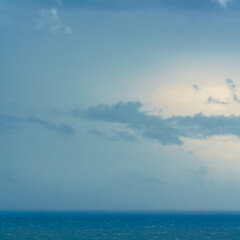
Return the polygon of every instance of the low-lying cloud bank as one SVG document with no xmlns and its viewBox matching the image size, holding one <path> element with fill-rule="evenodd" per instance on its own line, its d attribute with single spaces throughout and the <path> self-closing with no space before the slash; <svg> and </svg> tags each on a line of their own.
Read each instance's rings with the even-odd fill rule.
<svg viewBox="0 0 240 240">
<path fill-rule="evenodd" d="M 138 101 L 134 102 L 120 102 L 112 105 L 102 104 L 85 109 L 75 109 L 71 112 L 74 117 L 96 121 L 106 122 L 114 124 L 115 123 L 122 124 L 130 129 L 135 131 L 136 134 L 146 139 L 155 140 L 164 145 L 183 145 L 182 137 L 197 139 L 206 138 L 214 136 L 222 136 L 233 135 L 240 138 L 240 116 L 225 116 L 221 115 L 217 116 L 206 116 L 200 113 L 193 116 L 174 116 L 166 119 L 159 116 L 151 115 L 141 111 L 142 103 Z"/>
<path fill-rule="evenodd" d="M 215 136 L 227 136 L 231 135 L 240 138 L 240 116 L 233 115 L 229 116 L 220 115 L 216 116 L 206 116 L 201 113 L 190 116 L 173 116 L 169 118 L 164 118 L 160 116 L 152 115 L 141 110 L 143 105 L 140 101 L 130 102 L 119 102 L 112 105 L 102 104 L 85 109 L 75 109 L 71 111 L 71 116 L 76 118 L 99 122 L 105 122 L 116 126 L 111 135 L 105 133 L 103 129 L 86 130 L 88 134 L 107 138 L 108 140 L 123 141 L 137 141 L 138 137 L 148 140 L 153 140 L 158 142 L 163 145 L 183 145 L 183 138 L 199 139 L 203 139 Z M 0 135 L 11 131 L 15 131 L 21 124 L 32 124 L 37 125 L 46 130 L 54 132 L 63 135 L 73 135 L 78 131 L 68 124 L 59 124 L 40 119 L 36 117 L 20 118 L 9 115 L 0 114 Z M 119 125 L 126 128 L 123 130 L 119 130 Z"/>
</svg>

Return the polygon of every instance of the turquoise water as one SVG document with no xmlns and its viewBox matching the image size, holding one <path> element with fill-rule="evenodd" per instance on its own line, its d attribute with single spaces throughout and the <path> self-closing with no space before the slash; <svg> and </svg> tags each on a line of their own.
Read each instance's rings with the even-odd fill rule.
<svg viewBox="0 0 240 240">
<path fill-rule="evenodd" d="M 240 239 L 240 214 L 220 213 L 210 214 L 176 214 L 124 213 L 47 213 L 0 213 L 0 240 L 27 240 L 38 239 L 45 240 L 49 239 L 56 240 L 99 239 L 124 239 L 128 240 L 135 239 L 161 239 L 165 240 L 172 239 L 187 239 L 195 240 L 200 239 L 226 239 L 224 240 Z"/>
</svg>

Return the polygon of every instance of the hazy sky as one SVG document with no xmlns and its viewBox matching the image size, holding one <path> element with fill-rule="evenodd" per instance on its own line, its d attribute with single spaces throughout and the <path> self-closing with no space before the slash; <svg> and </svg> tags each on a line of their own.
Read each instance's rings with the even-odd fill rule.
<svg viewBox="0 0 240 240">
<path fill-rule="evenodd" d="M 240 210 L 240 205 L 240 52 L 240 0 L 34 0 L 1 0 L 0 7 L 0 210 Z"/>
</svg>

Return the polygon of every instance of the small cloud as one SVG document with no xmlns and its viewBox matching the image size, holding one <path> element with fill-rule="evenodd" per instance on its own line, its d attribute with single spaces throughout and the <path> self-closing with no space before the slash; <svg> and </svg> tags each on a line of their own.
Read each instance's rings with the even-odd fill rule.
<svg viewBox="0 0 240 240">
<path fill-rule="evenodd" d="M 233 0 L 217 0 L 217 1 L 222 7 L 227 8 L 227 5 Z"/>
<path fill-rule="evenodd" d="M 219 104 L 224 105 L 228 104 L 228 102 L 224 102 L 217 99 L 213 99 L 210 95 L 210 98 L 209 96 L 206 103 L 209 104 Z"/>
<path fill-rule="evenodd" d="M 192 85 L 193 89 L 197 92 L 199 91 L 199 87 L 196 85 Z"/>
<path fill-rule="evenodd" d="M 51 8 L 53 9 L 42 9 L 40 12 L 40 16 L 39 23 L 38 25 L 40 29 L 44 28 L 46 29 L 53 34 L 55 34 L 60 32 L 64 32 L 68 34 L 72 33 L 72 31 L 70 27 L 64 23 L 62 21 L 60 17 L 59 18 L 58 10 L 55 8 Z"/>
</svg>

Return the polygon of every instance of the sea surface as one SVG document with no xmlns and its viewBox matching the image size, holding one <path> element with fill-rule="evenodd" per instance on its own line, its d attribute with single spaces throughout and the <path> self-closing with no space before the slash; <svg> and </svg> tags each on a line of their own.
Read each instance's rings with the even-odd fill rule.
<svg viewBox="0 0 240 240">
<path fill-rule="evenodd" d="M 27 212 L 0 212 L 0 240 L 64 240 L 99 239 L 107 239 L 111 240 L 115 239 L 122 240 L 140 239 L 147 240 L 153 239 L 172 240 L 188 240 L 209 239 L 240 240 L 240 214 L 232 213 L 79 213 Z"/>
</svg>

